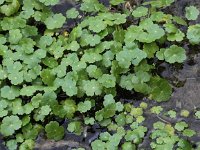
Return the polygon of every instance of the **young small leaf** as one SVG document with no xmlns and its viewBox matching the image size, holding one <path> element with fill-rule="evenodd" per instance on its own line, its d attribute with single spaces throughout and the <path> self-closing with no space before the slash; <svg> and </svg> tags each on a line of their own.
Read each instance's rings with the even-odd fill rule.
<svg viewBox="0 0 200 150">
<path fill-rule="evenodd" d="M 195 6 L 190 6 L 185 8 L 186 12 L 186 14 L 185 15 L 188 20 L 196 20 L 198 17 L 200 12 L 199 11 Z"/>
</svg>

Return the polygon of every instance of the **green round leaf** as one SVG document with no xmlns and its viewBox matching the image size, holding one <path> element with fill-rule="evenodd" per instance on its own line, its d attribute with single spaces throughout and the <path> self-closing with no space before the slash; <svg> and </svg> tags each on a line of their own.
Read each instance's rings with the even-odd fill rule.
<svg viewBox="0 0 200 150">
<path fill-rule="evenodd" d="M 60 126 L 59 127 L 59 123 L 55 121 L 51 121 L 50 123 L 45 126 L 45 132 L 47 133 L 47 137 L 50 139 L 53 139 L 57 141 L 62 139 L 64 135 L 64 127 Z"/>
<path fill-rule="evenodd" d="M 96 140 L 92 142 L 91 145 L 93 150 L 100 150 L 105 149 L 106 145 L 106 143 L 101 141 L 102 140 Z"/>
<path fill-rule="evenodd" d="M 189 26 L 187 33 L 187 37 L 189 40 L 191 44 L 199 44 L 200 42 L 200 35 L 199 37 L 200 33 L 200 24 L 195 24 L 197 25 L 193 25 Z"/>
<path fill-rule="evenodd" d="M 51 5 L 55 5 L 59 3 L 59 0 L 39 0 L 40 2 L 45 4 L 47 6 Z"/>
<path fill-rule="evenodd" d="M 151 89 L 150 96 L 149 95 L 150 99 L 153 99 L 159 102 L 170 100 L 169 99 L 172 93 L 172 89 L 168 82 L 165 80 L 158 77 L 155 77 L 151 79 L 150 82 Z"/>
<path fill-rule="evenodd" d="M 108 88 L 115 87 L 116 81 L 116 80 L 115 76 L 107 74 L 103 74 L 98 80 L 100 84 L 101 83 L 104 87 Z"/>
<path fill-rule="evenodd" d="M 18 116 L 10 115 L 12 116 L 5 116 L 7 117 L 3 118 L 2 123 L 0 127 L 1 127 L 0 129 L 2 134 L 5 136 L 9 136 L 14 134 L 15 130 L 17 130 L 21 128 L 22 123 Z"/>
<path fill-rule="evenodd" d="M 20 92 L 18 88 L 13 86 L 9 87 L 10 86 L 5 86 L 1 88 L 1 97 L 6 98 L 9 100 L 13 100 L 14 99 L 20 95 Z"/>
<path fill-rule="evenodd" d="M 55 14 L 52 16 L 48 17 L 45 21 L 46 22 L 44 22 L 48 29 L 52 29 L 61 28 L 66 20 L 66 19 L 63 15 L 59 13 L 60 14 Z"/>
<path fill-rule="evenodd" d="M 170 63 L 174 63 L 176 62 L 181 63 L 185 61 L 186 59 L 186 52 L 183 48 L 176 45 L 172 45 L 172 46 L 169 47 L 171 48 L 166 49 L 164 53 L 165 60 Z"/>
<path fill-rule="evenodd" d="M 17 12 L 18 11 L 20 7 L 20 2 L 19 4 L 18 0 L 12 0 L 11 3 L 6 4 L 8 5 L 5 4 L 0 7 L 0 12 L 6 15 L 6 16 L 10 16 Z"/>
<path fill-rule="evenodd" d="M 185 8 L 186 14 L 185 15 L 188 20 L 196 20 L 198 17 L 200 12 L 199 11 L 195 6 L 190 6 Z"/>
<path fill-rule="evenodd" d="M 110 0 L 110 4 L 115 5 L 119 5 L 120 3 L 124 3 L 126 1 L 122 0 Z"/>
<path fill-rule="evenodd" d="M 12 29 L 14 30 L 10 30 L 9 33 L 9 42 L 12 44 L 17 44 L 20 40 L 22 37 L 22 35 L 19 29 Z"/>
<path fill-rule="evenodd" d="M 136 150 L 136 146 L 130 142 L 125 142 L 122 146 L 122 150 Z"/>
<path fill-rule="evenodd" d="M 91 107 L 91 101 L 83 101 L 85 102 L 80 102 L 78 105 L 78 110 L 82 113 L 84 113 L 91 109 L 92 105 Z"/>
<path fill-rule="evenodd" d="M 139 17 L 146 16 L 148 12 L 148 8 L 141 6 L 139 7 L 137 7 L 134 11 L 133 9 L 132 15 L 135 17 Z"/>
<path fill-rule="evenodd" d="M 86 80 L 88 81 L 84 80 L 83 82 L 83 86 L 84 84 L 83 88 L 86 93 L 87 97 L 88 96 L 100 95 L 102 92 L 102 87 L 99 82 L 93 79 L 91 80 Z"/>
<path fill-rule="evenodd" d="M 68 131 L 73 132 L 78 135 L 80 135 L 82 131 L 81 122 L 77 121 L 73 121 L 75 122 L 70 122 L 68 125 L 67 129 Z"/>
<path fill-rule="evenodd" d="M 66 12 L 67 18 L 69 18 L 73 19 L 78 17 L 79 13 L 76 9 L 77 8 L 72 8 Z"/>
</svg>

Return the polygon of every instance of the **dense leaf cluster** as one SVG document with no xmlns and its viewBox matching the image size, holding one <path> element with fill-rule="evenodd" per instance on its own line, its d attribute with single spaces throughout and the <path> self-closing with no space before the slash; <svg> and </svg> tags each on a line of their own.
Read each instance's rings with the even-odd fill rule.
<svg viewBox="0 0 200 150">
<path fill-rule="evenodd" d="M 146 127 L 138 125 L 144 121 L 143 112 L 143 108 L 125 108 L 124 104 L 115 100 L 117 93 L 117 87 L 132 91 L 141 93 L 148 97 L 159 102 L 168 100 L 172 94 L 172 89 L 168 81 L 153 73 L 156 63 L 151 60 L 161 61 L 169 63 L 182 63 L 186 58 L 186 51 L 181 46 L 183 40 L 188 40 L 192 44 L 199 44 L 200 24 L 188 26 L 187 39 L 185 37 L 185 33 L 178 28 L 181 26 L 187 26 L 187 23 L 182 18 L 163 13 L 160 9 L 173 3 L 173 0 L 164 0 L 158 1 L 154 0 L 147 2 L 133 10 L 123 10 L 120 12 L 113 12 L 110 8 L 126 2 L 123 0 L 110 0 L 110 7 L 106 7 L 97 0 L 83 0 L 79 10 L 73 8 L 67 11 L 65 16 L 61 13 L 55 14 L 51 11 L 49 6 L 57 4 L 59 0 L 0 0 L 0 54 L 1 58 L 0 73 L 0 115 L 1 119 L 0 130 L 1 134 L 9 140 L 5 143 L 10 150 L 14 150 L 18 148 L 21 150 L 28 149 L 33 149 L 35 140 L 40 131 L 44 130 L 49 139 L 59 140 L 63 138 L 65 129 L 53 118 L 73 119 L 76 113 L 81 113 L 84 117 L 84 123 L 88 125 L 90 124 L 99 123 L 103 126 L 108 126 L 112 130 L 118 129 L 116 133 L 112 135 L 108 133 L 102 133 L 99 140 L 94 141 L 92 144 L 93 149 L 101 149 L 105 145 L 108 150 L 118 146 L 122 138 L 125 138 L 127 142 L 122 145 L 122 149 L 135 149 L 136 145 L 140 143 L 147 131 Z M 73 19 L 80 17 L 79 11 L 88 14 L 82 20 L 70 33 L 60 34 L 57 33 L 68 19 Z M 81 121 L 73 120 L 68 126 L 67 130 L 78 134 L 82 133 Z M 186 9 L 186 19 L 191 20 L 196 19 L 199 14 L 197 9 L 191 6 Z M 99 108 L 98 103 L 103 105 L 100 109 L 96 110 L 94 117 L 87 116 L 87 112 L 95 108 Z M 131 124 L 135 118 L 137 120 L 131 126 L 131 130 L 125 131 L 123 127 L 126 124 Z M 188 129 L 183 131 L 185 135 L 193 135 L 193 132 Z M 112 117 L 115 117 L 116 127 L 112 123 Z M 161 128 L 156 128 L 160 132 L 165 128 L 163 124 Z M 162 135 L 152 135 L 154 140 Z M 178 124 L 176 130 L 180 130 L 182 124 Z M 126 113 L 131 114 L 126 116 L 123 109 L 128 109 Z M 157 147 L 152 142 L 152 149 Z M 196 115 L 199 119 L 199 114 L 197 111 Z M 131 144 L 132 140 L 136 144 Z M 165 134 L 168 136 L 168 130 Z"/>
</svg>

